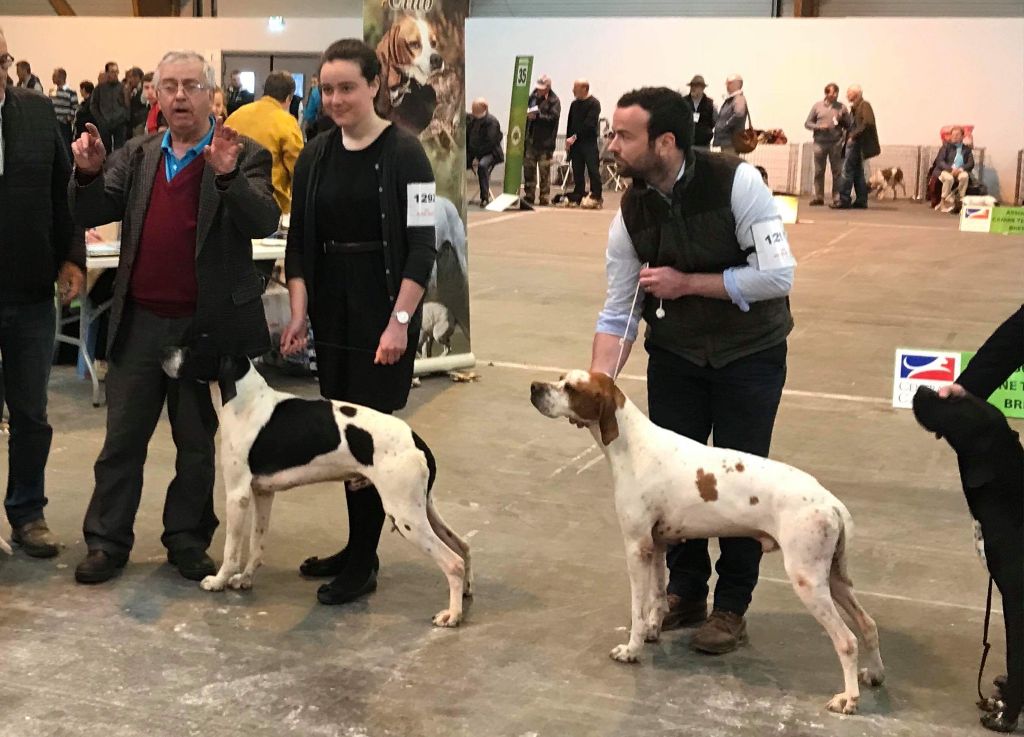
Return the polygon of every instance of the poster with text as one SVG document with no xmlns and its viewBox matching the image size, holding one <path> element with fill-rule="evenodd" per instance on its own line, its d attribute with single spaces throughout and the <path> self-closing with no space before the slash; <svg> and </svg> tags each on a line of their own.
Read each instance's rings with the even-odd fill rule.
<svg viewBox="0 0 1024 737">
<path fill-rule="evenodd" d="M 432 164 L 436 182 L 437 263 L 424 297 L 423 322 L 417 364 L 417 374 L 474 365 L 475 360 L 470 351 L 470 333 L 465 196 L 466 165 L 465 26 L 469 0 L 363 0 L 364 40 L 375 50 L 381 65 L 380 88 L 376 101 L 377 113 L 417 135 Z"/>
</svg>

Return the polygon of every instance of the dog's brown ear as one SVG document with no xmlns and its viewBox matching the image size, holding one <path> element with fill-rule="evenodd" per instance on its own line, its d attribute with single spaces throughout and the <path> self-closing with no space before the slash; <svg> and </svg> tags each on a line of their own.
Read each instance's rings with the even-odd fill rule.
<svg viewBox="0 0 1024 737">
<path fill-rule="evenodd" d="M 390 27 L 378 44 L 376 51 L 381 67 L 382 84 L 385 89 L 380 92 L 384 92 L 401 84 L 401 75 L 398 66 L 401 62 L 400 47 L 404 42 L 400 33 L 400 24 L 396 23 Z"/>
<path fill-rule="evenodd" d="M 617 420 L 615 415 L 616 407 L 614 402 L 610 396 L 602 404 L 599 425 L 603 445 L 607 446 L 619 437 L 619 430 Z"/>
<path fill-rule="evenodd" d="M 601 433 L 602 443 L 606 446 L 619 437 L 619 430 L 616 415 L 617 410 L 625 405 L 625 396 L 610 377 L 601 374 L 592 376 L 592 380 L 599 389 L 600 405 L 599 426 Z"/>
</svg>

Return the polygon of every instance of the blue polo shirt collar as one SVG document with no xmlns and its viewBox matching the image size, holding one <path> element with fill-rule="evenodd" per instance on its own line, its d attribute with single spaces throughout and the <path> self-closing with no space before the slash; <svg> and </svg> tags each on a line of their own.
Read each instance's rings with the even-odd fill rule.
<svg viewBox="0 0 1024 737">
<path fill-rule="evenodd" d="M 215 128 L 213 115 L 209 117 L 210 128 L 204 137 L 194 146 L 187 150 L 180 160 L 174 153 L 171 142 L 171 134 L 169 128 L 165 133 L 161 145 L 164 157 L 166 180 L 170 181 L 181 171 L 201 155 L 206 146 L 211 144 Z"/>
</svg>

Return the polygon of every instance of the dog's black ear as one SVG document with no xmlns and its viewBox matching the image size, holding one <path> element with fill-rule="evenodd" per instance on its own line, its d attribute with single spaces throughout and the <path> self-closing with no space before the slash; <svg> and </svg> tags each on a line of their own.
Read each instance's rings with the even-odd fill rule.
<svg viewBox="0 0 1024 737">
<path fill-rule="evenodd" d="M 221 395 L 222 406 L 226 404 L 237 396 L 236 385 L 236 370 L 233 359 L 229 356 L 221 356 L 219 363 L 218 378 L 217 380 Z"/>
</svg>

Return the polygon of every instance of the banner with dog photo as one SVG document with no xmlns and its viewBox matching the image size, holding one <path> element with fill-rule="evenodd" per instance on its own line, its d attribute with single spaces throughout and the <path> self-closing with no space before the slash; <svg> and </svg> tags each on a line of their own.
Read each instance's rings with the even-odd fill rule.
<svg viewBox="0 0 1024 737">
<path fill-rule="evenodd" d="M 424 299 L 423 326 L 416 369 L 418 374 L 471 366 L 476 362 L 470 350 L 470 334 L 465 199 L 465 24 L 470 0 L 364 0 L 364 40 L 375 49 L 381 64 L 381 85 L 376 102 L 378 113 L 417 135 L 431 161 L 436 181 L 437 263 Z"/>
</svg>

